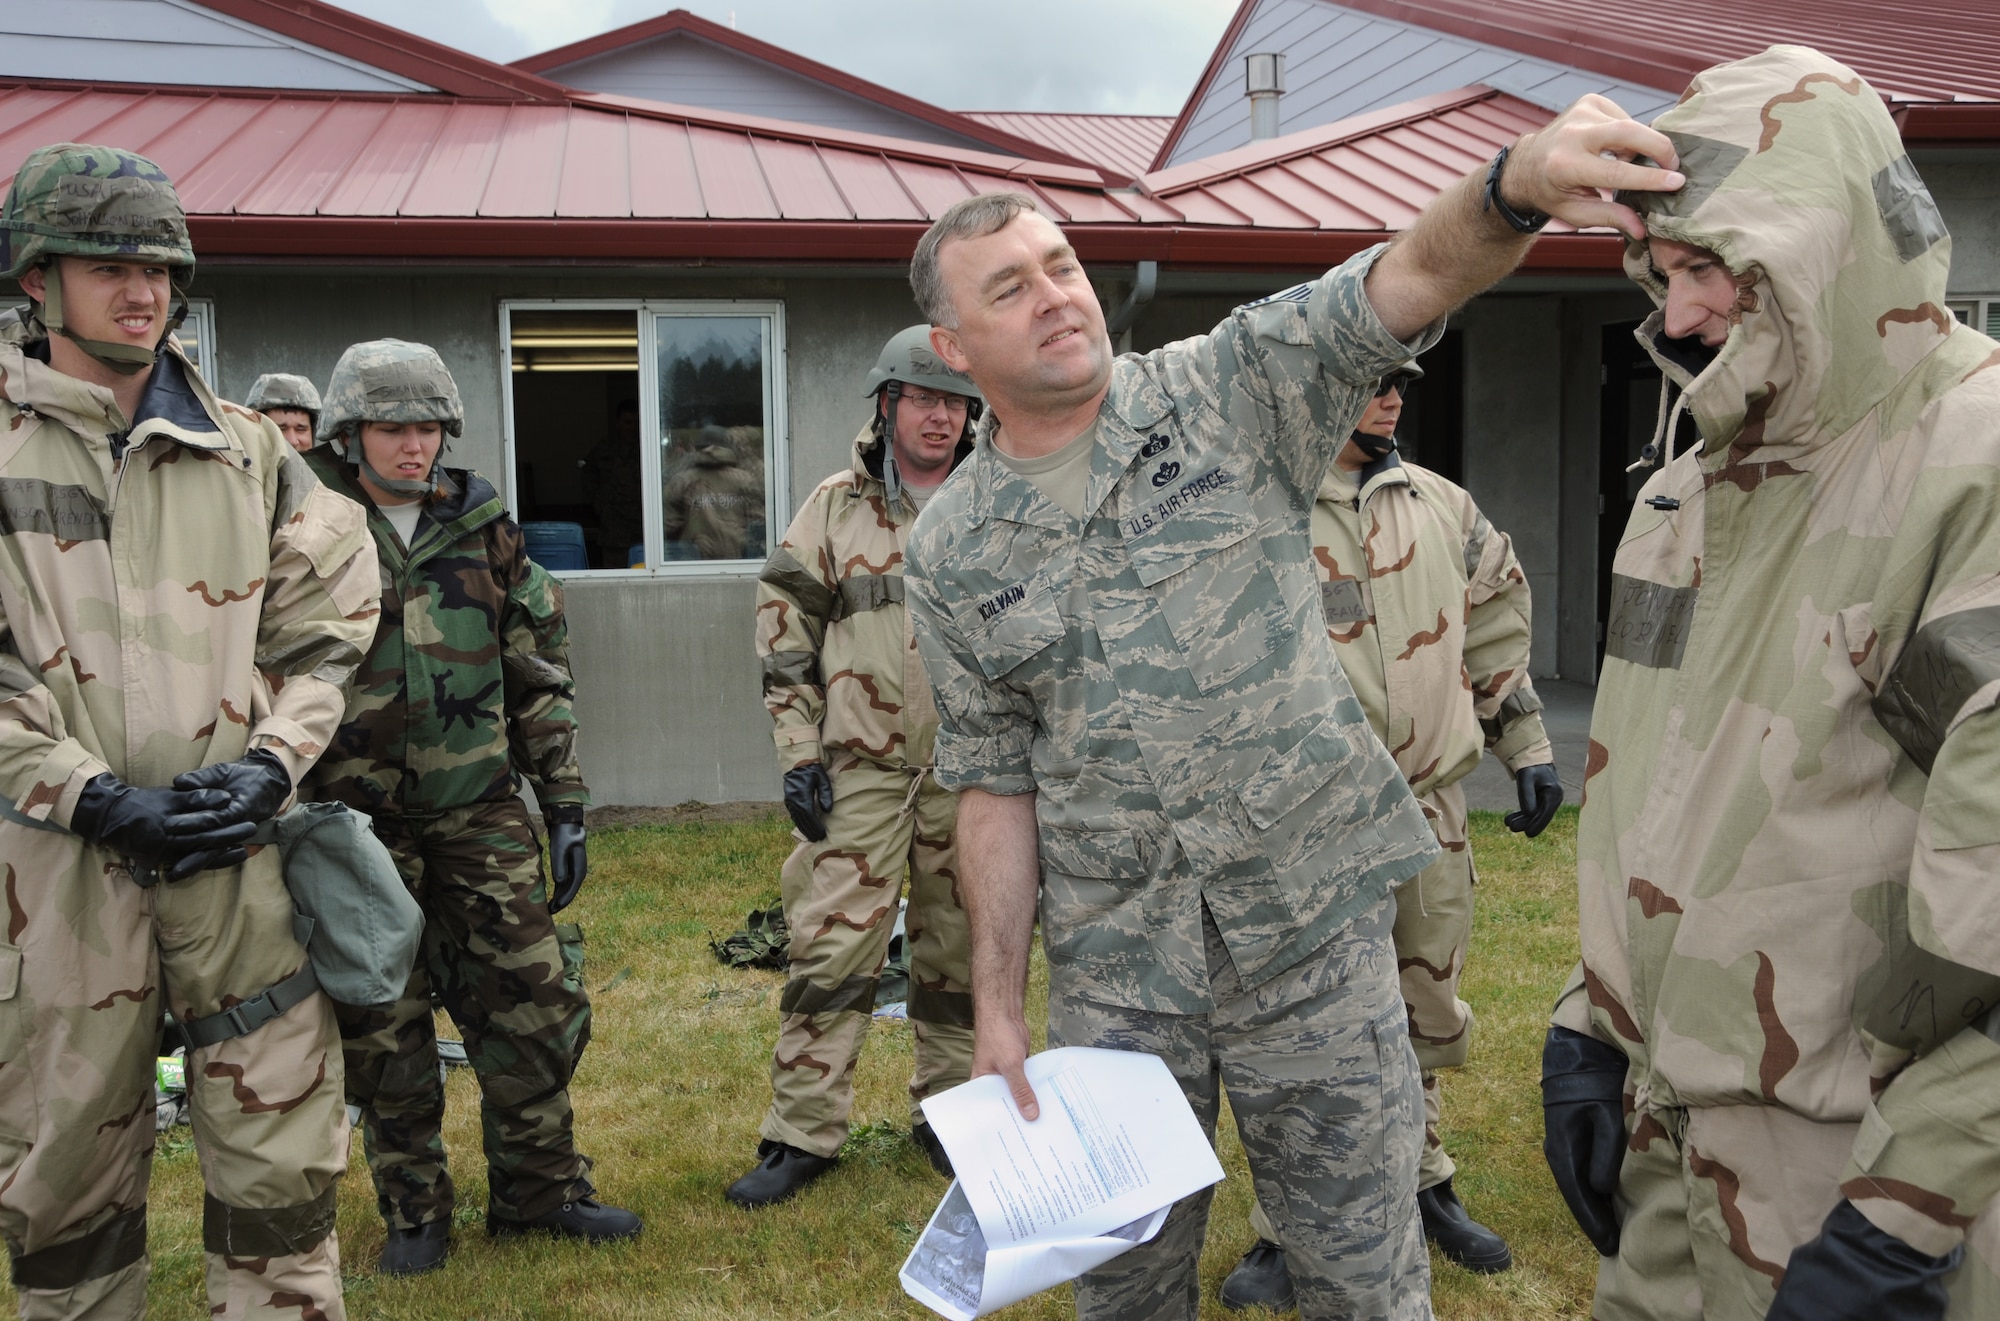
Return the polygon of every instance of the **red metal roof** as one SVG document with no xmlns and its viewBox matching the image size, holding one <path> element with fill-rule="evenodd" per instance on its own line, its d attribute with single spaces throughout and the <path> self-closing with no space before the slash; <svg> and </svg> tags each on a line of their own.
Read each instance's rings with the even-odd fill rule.
<svg viewBox="0 0 2000 1321">
<path fill-rule="evenodd" d="M 1714 64 L 1746 56 L 1778 43 L 1810 45 L 1851 66 L 1892 99 L 1939 102 L 2000 100 L 2000 7 L 1991 0 L 1926 0 L 1920 5 L 1885 4 L 1878 0 L 1336 0 L 1345 7 L 1492 44 L 1513 51 L 1671 91 L 1681 89 L 1694 74 Z"/>
<path fill-rule="evenodd" d="M 1103 166 L 1122 175 L 1137 177 L 1147 171 L 1174 121 L 1174 116 L 993 111 L 966 111 L 963 116 L 1054 149 L 1071 158 Z"/>
<path fill-rule="evenodd" d="M 419 96 L 0 83 L 0 169 L 53 140 L 107 141 L 148 154 L 175 178 L 204 256 L 292 260 L 552 262 L 905 263 L 928 223 L 955 201 L 980 192 L 1014 189 L 1032 194 L 1089 261 L 1158 260 L 1189 267 L 1297 270 L 1338 261 L 1406 223 L 1442 186 L 1548 115 L 1516 99 L 1476 87 L 1147 176 L 1137 188 L 1111 187 L 1092 169 L 609 96 L 573 94 L 564 104 Z M 1617 245 L 1595 235 L 1546 236 L 1529 260 L 1539 270 L 1617 269 Z"/>
<path fill-rule="evenodd" d="M 703 40 L 970 139 L 1007 153 L 1056 159 L 1069 164 L 1109 165 L 1094 158 L 1067 151 L 1059 144 L 986 120 L 953 112 L 855 76 L 703 18 L 684 9 L 673 9 L 662 15 L 518 60 L 510 67 L 539 75 L 594 57 L 676 34 Z M 1110 168 L 1124 183 L 1144 169 L 1150 155 L 1128 168 Z"/>
<path fill-rule="evenodd" d="M 1523 134 L 1549 122 L 1548 111 L 1507 94 L 1476 86 L 1421 99 L 1387 110 L 1281 137 L 1146 175 L 1142 183 L 1158 200 L 1182 212 L 1190 222 L 1272 229 L 1326 229 L 1380 232 L 1404 229 L 1437 193 Z"/>
</svg>

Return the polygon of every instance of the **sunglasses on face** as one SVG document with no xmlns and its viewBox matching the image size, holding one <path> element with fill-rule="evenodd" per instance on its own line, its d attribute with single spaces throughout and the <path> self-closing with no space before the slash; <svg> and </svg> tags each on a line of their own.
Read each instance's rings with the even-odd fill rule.
<svg viewBox="0 0 2000 1321">
<path fill-rule="evenodd" d="M 1406 396 L 1415 378 L 1407 374 L 1399 372 L 1382 378 L 1375 393 L 1376 399 L 1384 398 L 1392 392 L 1397 392 Z"/>
</svg>

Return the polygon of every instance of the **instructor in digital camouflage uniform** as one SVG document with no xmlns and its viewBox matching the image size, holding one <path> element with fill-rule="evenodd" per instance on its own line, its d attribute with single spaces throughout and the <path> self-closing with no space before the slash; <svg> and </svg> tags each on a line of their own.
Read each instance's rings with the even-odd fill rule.
<svg viewBox="0 0 2000 1321">
<path fill-rule="evenodd" d="M 960 901 L 953 836 L 957 801 L 931 774 L 937 716 L 904 605 L 903 550 L 919 511 L 969 450 L 979 394 L 969 379 L 939 361 L 921 324 L 898 333 L 885 346 L 867 384 L 875 414 L 856 437 L 851 465 L 825 479 L 805 502 L 759 577 L 756 642 L 783 776 L 785 803 L 802 839 L 781 872 L 791 960 L 772 1066 L 773 1103 L 763 1125 L 758 1164 L 726 1192 L 738 1205 L 759 1206 L 787 1198 L 831 1167 L 848 1133 L 853 1071 L 869 1027 L 904 877 L 908 875 L 909 1018 L 915 1038 L 915 1072 L 910 1084 L 914 1137 L 940 1173 L 950 1174 L 949 1162 L 917 1105 L 924 1097 L 967 1080 L 973 1042 L 966 920 Z"/>
<path fill-rule="evenodd" d="M 1408 391 L 1423 372 L 1413 362 L 1384 378 L 1320 486 L 1312 517 L 1312 551 L 1328 636 L 1369 722 L 1412 789 L 1442 848 L 1435 862 L 1397 889 L 1393 939 L 1413 1046 L 1422 1072 L 1425 1130 L 1417 1203 L 1426 1237 L 1447 1259 L 1482 1274 L 1507 1270 L 1512 1256 L 1503 1237 L 1469 1217 L 1452 1186 L 1456 1167 L 1440 1137 L 1440 1070 L 1465 1064 L 1475 1016 L 1457 994 L 1471 933 L 1475 881 L 1462 780 L 1490 748 L 1515 777 L 1520 809 L 1505 821 L 1532 839 L 1546 828 L 1563 799 L 1529 671 L 1532 595 L 1506 534 L 1494 528 L 1463 488 L 1399 455 L 1394 435 Z M 1252 1226 L 1260 1237 L 1222 1286 L 1224 1306 L 1290 1308 L 1293 1294 L 1282 1249 L 1262 1206 L 1252 1206 Z"/>
<path fill-rule="evenodd" d="M 286 373 L 267 373 L 257 377 L 244 401 L 246 407 L 264 413 L 273 423 L 294 450 L 303 453 L 313 448 L 321 400 L 316 388 L 307 377 Z"/>
<path fill-rule="evenodd" d="M 445 1108 L 430 998 L 434 990 L 461 1031 L 479 1085 L 488 1182 L 487 1232 L 500 1237 L 535 1230 L 596 1242 L 639 1234 L 638 1216 L 597 1202 L 587 1160 L 575 1150 L 568 1085 L 589 1037 L 590 1007 L 582 982 L 582 931 L 552 917 L 575 898 L 586 876 L 584 807 L 560 587 L 526 556 L 521 531 L 484 477 L 439 463 L 446 434 L 459 435 L 464 414 L 456 384 L 431 347 L 389 339 L 350 346 L 335 366 L 310 463 L 326 483 L 364 507 L 382 571 L 383 624 L 350 692 L 343 722 L 308 791 L 369 813 L 426 916 L 423 946 L 404 996 L 390 1011 L 341 1009 L 350 1101 L 362 1108 L 367 1154 L 388 1236 L 378 1265 L 387 1274 L 418 1274 L 444 1264 L 455 1200 L 440 1133 Z M 533 785 L 549 828 L 553 893 L 544 886 L 539 841 L 519 792 L 523 776 Z"/>
<path fill-rule="evenodd" d="M 1289 1248 L 1306 1317 L 1427 1317 L 1429 1271 L 1416 1208 L 1422 1096 L 1395 974 L 1392 888 L 1432 861 L 1436 837 L 1335 662 L 1311 565 L 1309 513 L 1331 458 L 1383 377 L 1435 339 L 1443 315 L 1519 263 L 1534 207 L 1578 224 L 1639 222 L 1595 187 L 1678 187 L 1678 175 L 1617 158 L 1640 152 L 1672 162 L 1671 144 L 1593 96 L 1443 193 L 1394 244 L 1366 252 L 1314 282 L 1239 310 L 1210 334 L 1114 362 L 1099 303 L 1063 233 L 1015 194 L 970 199 L 951 208 L 920 241 L 911 276 L 941 358 L 974 377 L 989 403 L 973 457 L 926 509 L 910 542 L 909 598 L 941 713 L 936 774 L 960 799 L 961 889 L 972 919 L 972 981 L 979 1024 L 973 1074 L 1000 1073 L 1028 1119 L 1039 1113 L 1026 1077 L 1025 981 L 1037 900 L 1050 971 L 1050 1043 L 1146 1050 L 1164 1057 L 1211 1128 L 1225 1082 L 1260 1199 Z M 1208 1190 L 1177 1205 L 1157 1237 L 1077 1280 L 1077 1310 L 1087 1317 L 1194 1317 Z"/>
<path fill-rule="evenodd" d="M 347 682 L 376 627 L 377 573 L 357 509 L 324 489 L 266 420 L 216 398 L 170 338 L 195 261 L 173 185 L 153 162 L 114 148 L 63 143 L 34 152 L 16 175 L 0 219 L 0 271 L 20 280 L 32 303 L 0 319 L 0 810 L 0 861 L 8 918 L 0 956 L 0 1217 L 21 1317 L 141 1318 L 147 1309 L 147 1185 L 154 1142 L 154 1067 L 164 1009 L 188 1029 L 187 1090 L 205 1188 L 202 1232 L 209 1308 L 215 1318 L 344 1317 L 333 1209 L 348 1140 L 335 1016 L 299 945 L 275 850 L 241 847 L 256 823 L 274 816 L 335 732 Z"/>
<path fill-rule="evenodd" d="M 1817 51 L 1785 46 L 1704 72 L 1656 126 L 1677 143 L 1690 180 L 1680 197 L 1641 200 L 1651 244 L 1629 244 L 1625 268 L 1661 307 L 1638 334 L 1697 421 L 1702 440 L 1648 480 L 1617 551 L 1578 841 L 1582 960 L 1556 1008 L 1544 1056 L 1547 1155 L 1558 1182 L 1603 1259 L 1593 1311 L 1599 1321 L 1993 1319 L 2000 1309 L 2000 727 L 2000 347 L 1945 311 L 1951 240 L 1875 89 Z"/>
</svg>

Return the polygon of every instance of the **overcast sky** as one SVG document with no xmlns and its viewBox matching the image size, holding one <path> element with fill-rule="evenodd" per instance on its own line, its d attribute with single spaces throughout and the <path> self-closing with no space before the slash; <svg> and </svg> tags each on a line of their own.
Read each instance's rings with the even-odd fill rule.
<svg viewBox="0 0 2000 1321">
<path fill-rule="evenodd" d="M 951 109 L 1010 109 L 1177 114 L 1238 4 L 1233 0 L 935 0 L 927 4 L 901 0 L 685 0 L 678 6 L 742 32 L 914 97 Z M 491 60 L 506 62 L 656 16 L 676 6 L 672 0 L 351 0 L 336 0 L 343 8 Z"/>
</svg>

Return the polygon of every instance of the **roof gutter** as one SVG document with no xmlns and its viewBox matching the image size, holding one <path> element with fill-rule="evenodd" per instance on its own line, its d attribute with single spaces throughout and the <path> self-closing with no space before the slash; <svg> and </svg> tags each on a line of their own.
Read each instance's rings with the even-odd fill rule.
<svg viewBox="0 0 2000 1321">
<path fill-rule="evenodd" d="M 915 222 L 811 222 L 708 220 L 439 218 L 197 215 L 190 218 L 192 238 L 204 261 L 232 258 L 297 262 L 492 264 L 545 268 L 577 264 L 728 266 L 851 263 L 904 268 L 928 225 Z M 1299 231 L 1165 224 L 1077 223 L 1065 229 L 1083 261 L 1104 264 L 1155 264 L 1179 270 L 1292 272 L 1330 267 L 1390 236 L 1373 231 Z M 1520 269 L 1525 273 L 1588 274 L 1622 272 L 1622 241 L 1616 235 L 1542 235 Z"/>
</svg>

